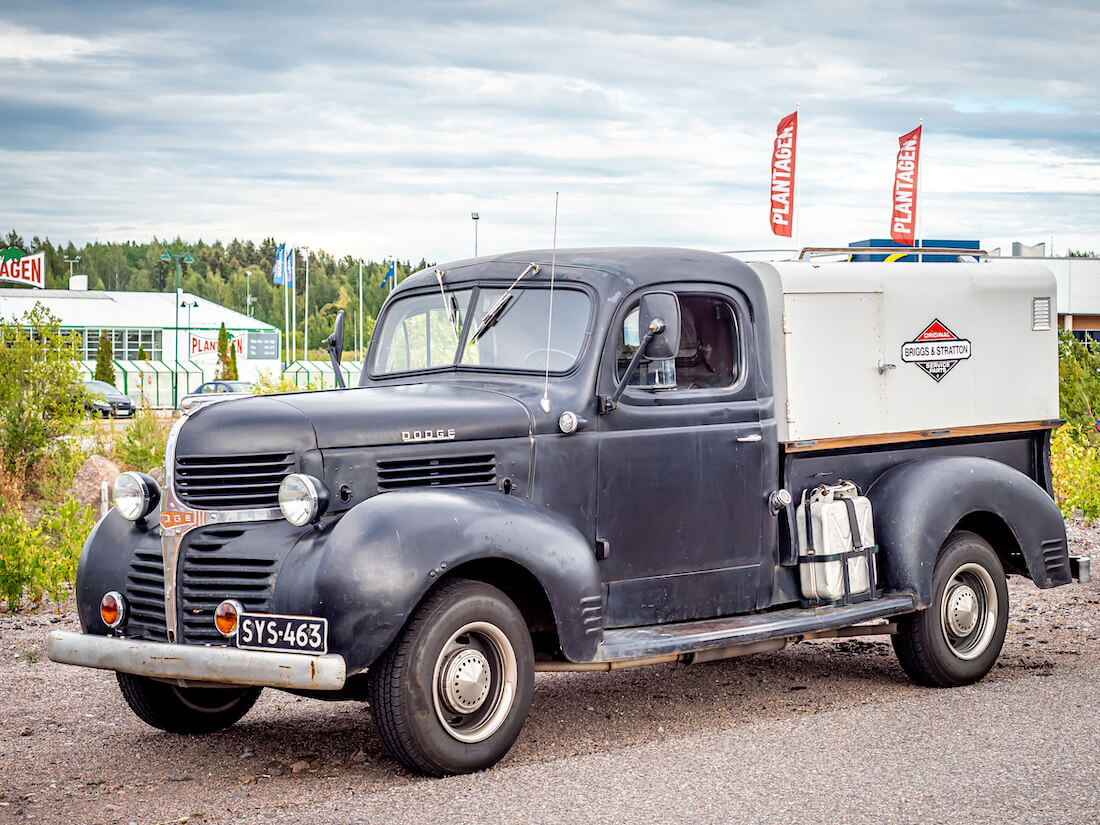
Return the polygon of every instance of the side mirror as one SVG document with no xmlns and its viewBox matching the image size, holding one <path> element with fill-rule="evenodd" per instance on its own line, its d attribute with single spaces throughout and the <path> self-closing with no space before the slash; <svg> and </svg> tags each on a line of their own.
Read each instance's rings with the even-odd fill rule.
<svg viewBox="0 0 1100 825">
<path fill-rule="evenodd" d="M 655 291 L 643 294 L 640 301 L 638 321 L 639 345 L 610 398 L 600 396 L 599 413 L 604 414 L 616 408 L 620 398 L 643 357 L 651 361 L 675 358 L 679 348 L 681 313 L 678 297 L 672 292 Z"/>
<path fill-rule="evenodd" d="M 644 350 L 643 355 L 647 360 L 661 360 L 675 357 L 679 348 L 681 320 L 681 311 L 677 296 L 670 292 L 649 292 L 642 296 L 639 308 L 639 331 L 644 337 L 640 350 Z M 648 346 L 643 342 L 648 340 Z"/>
<path fill-rule="evenodd" d="M 342 357 L 345 320 L 345 312 L 341 309 L 337 314 L 333 332 L 324 342 L 330 356 L 336 383 L 338 388 L 345 388 L 346 384 L 340 366 L 341 355 Z"/>
</svg>

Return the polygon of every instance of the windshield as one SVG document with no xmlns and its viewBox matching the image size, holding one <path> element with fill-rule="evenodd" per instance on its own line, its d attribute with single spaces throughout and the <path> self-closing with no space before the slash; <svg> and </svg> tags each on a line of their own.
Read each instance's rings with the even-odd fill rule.
<svg viewBox="0 0 1100 825">
<path fill-rule="evenodd" d="M 88 391 L 95 393 L 118 395 L 122 394 L 115 387 L 105 382 L 92 380 L 94 381 L 86 381 L 85 385 Z"/>
<path fill-rule="evenodd" d="M 485 288 L 450 291 L 458 310 L 457 325 L 460 338 L 464 339 L 460 358 L 453 328 L 444 312 L 445 304 L 438 293 L 428 293 L 394 301 L 376 332 L 376 344 L 371 365 L 372 374 L 377 375 L 452 366 L 457 363 L 462 366 L 540 372 L 546 369 L 548 353 L 550 372 L 564 372 L 572 367 L 583 348 L 589 324 L 590 298 L 576 289 L 556 288 L 554 296 L 553 321 L 548 350 L 547 329 L 549 314 L 550 290 L 543 287 L 518 287 L 505 298 L 506 288 Z"/>
</svg>

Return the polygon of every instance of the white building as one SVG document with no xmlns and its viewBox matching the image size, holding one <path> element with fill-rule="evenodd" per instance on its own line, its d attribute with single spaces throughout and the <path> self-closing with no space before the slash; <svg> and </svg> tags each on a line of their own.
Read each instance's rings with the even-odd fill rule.
<svg viewBox="0 0 1100 825">
<path fill-rule="evenodd" d="M 118 388 L 139 403 L 166 408 L 205 381 L 214 379 L 217 368 L 217 344 L 220 327 L 224 323 L 235 351 L 240 380 L 253 381 L 265 370 L 277 377 L 281 370 L 279 328 L 190 294 L 115 291 L 0 289 L 0 317 L 7 321 L 24 315 L 40 302 L 61 321 L 62 328 L 79 335 L 82 363 L 90 376 L 94 371 L 101 333 L 106 332 L 110 338 Z M 144 349 L 148 360 L 138 360 L 139 347 Z"/>
</svg>

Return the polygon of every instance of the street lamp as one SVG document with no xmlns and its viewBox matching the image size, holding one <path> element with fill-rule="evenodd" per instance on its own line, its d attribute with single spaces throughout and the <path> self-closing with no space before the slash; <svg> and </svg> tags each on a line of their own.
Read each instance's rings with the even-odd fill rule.
<svg viewBox="0 0 1100 825">
<path fill-rule="evenodd" d="M 71 285 L 73 274 L 73 265 L 81 261 L 81 256 L 77 256 L 74 258 L 65 257 L 64 262 L 69 264 L 70 268 L 70 285 Z"/>
<path fill-rule="evenodd" d="M 179 306 L 178 301 L 180 293 L 180 274 L 181 262 L 191 265 L 194 261 L 189 253 L 181 254 L 170 253 L 166 248 L 161 256 L 161 260 L 168 262 L 175 261 L 176 283 L 175 295 L 177 303 L 175 314 L 174 339 L 173 395 L 173 407 L 178 406 L 178 375 L 179 357 L 178 324 Z"/>
<path fill-rule="evenodd" d="M 181 307 L 186 307 L 188 312 L 187 315 L 188 343 L 189 351 L 189 359 L 190 357 L 190 345 L 191 323 L 191 310 L 198 307 L 198 303 L 197 300 L 188 301 L 184 300 L 178 305 Z"/>
<path fill-rule="evenodd" d="M 471 212 L 471 218 L 474 223 L 475 237 L 475 258 L 478 254 L 478 230 L 479 212 Z"/>
<path fill-rule="evenodd" d="M 246 313 L 247 317 L 252 318 L 254 314 L 254 308 L 253 306 L 256 301 L 251 295 L 250 286 L 250 276 L 251 274 L 250 270 L 246 270 Z"/>
</svg>

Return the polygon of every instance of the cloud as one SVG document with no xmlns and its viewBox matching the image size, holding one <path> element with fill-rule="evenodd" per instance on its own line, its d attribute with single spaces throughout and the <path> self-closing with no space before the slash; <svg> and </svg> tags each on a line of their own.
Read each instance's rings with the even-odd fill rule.
<svg viewBox="0 0 1100 825">
<path fill-rule="evenodd" d="M 924 228 L 942 235 L 1093 233 L 1100 189 L 1098 96 L 1100 14 L 1086 3 L 1052 8 L 987 3 L 853 3 L 841 13 L 826 4 L 744 2 L 568 2 L 546 5 L 442 1 L 395 4 L 203 3 L 145 5 L 126 3 L 18 4 L 0 11 L 0 110 L 6 118 L 0 172 L 6 182 L 0 224 L 59 239 L 268 236 L 354 254 L 447 260 L 473 251 L 469 211 L 479 210 L 481 251 L 547 245 L 554 191 L 562 191 L 561 239 L 568 244 L 651 243 L 729 248 L 773 245 L 766 223 L 767 162 L 776 120 L 800 102 L 801 241 L 830 244 L 885 233 L 895 138 L 925 118 Z"/>
</svg>

